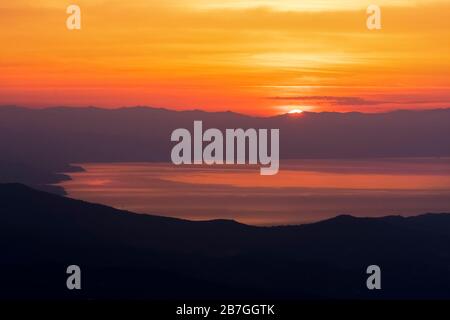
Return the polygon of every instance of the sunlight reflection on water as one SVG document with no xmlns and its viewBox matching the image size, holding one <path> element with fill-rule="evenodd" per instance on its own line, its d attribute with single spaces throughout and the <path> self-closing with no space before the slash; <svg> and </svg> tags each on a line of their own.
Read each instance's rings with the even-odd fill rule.
<svg viewBox="0 0 450 320">
<path fill-rule="evenodd" d="M 282 161 L 279 174 L 274 176 L 260 176 L 258 167 L 238 166 L 178 166 L 160 163 L 111 163 L 81 164 L 86 172 L 68 173 L 73 180 L 61 183 L 71 197 L 141 213 L 155 214 L 196 220 L 223 219 L 233 219 L 244 223 L 262 225 L 295 224 L 320 220 L 342 214 L 351 214 L 357 216 L 381 216 L 394 214 L 409 215 L 430 212 L 450 212 L 450 158 L 436 159 L 381 159 L 359 160 L 294 160 Z"/>
</svg>

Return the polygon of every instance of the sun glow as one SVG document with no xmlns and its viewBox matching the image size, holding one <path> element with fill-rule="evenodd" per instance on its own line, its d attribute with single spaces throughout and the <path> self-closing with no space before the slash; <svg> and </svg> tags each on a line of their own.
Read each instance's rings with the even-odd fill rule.
<svg viewBox="0 0 450 320">
<path fill-rule="evenodd" d="M 277 109 L 280 114 L 290 114 L 294 115 L 296 114 L 298 115 L 303 113 L 306 111 L 310 111 L 315 110 L 315 107 L 311 106 L 301 105 L 293 104 L 291 105 L 284 105 L 275 107 L 276 111 Z"/>
<path fill-rule="evenodd" d="M 15 43 L 1 48 L 0 55 L 0 105 L 18 105 L 32 107 L 55 106 L 95 106 L 112 108 L 137 105 L 156 106 L 179 110 L 203 109 L 209 111 L 229 110 L 246 114 L 262 116 L 286 114 L 296 108 L 306 112 L 337 111 L 382 112 L 400 109 L 435 109 L 450 104 L 450 46 L 443 40 L 450 37 L 449 0 L 376 0 L 382 11 L 382 30 L 369 31 L 366 24 L 368 0 L 168 0 L 164 1 L 134 0 L 129 1 L 81 0 L 74 1 L 81 9 L 81 31 L 68 30 L 66 24 L 66 7 L 61 0 L 16 0 L 0 2 L 0 43 Z"/>
</svg>

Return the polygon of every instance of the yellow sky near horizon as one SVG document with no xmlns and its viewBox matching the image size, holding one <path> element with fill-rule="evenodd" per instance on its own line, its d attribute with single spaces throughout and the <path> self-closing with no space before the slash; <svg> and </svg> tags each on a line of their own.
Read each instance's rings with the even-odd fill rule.
<svg viewBox="0 0 450 320">
<path fill-rule="evenodd" d="M 396 0 L 392 1 L 278 0 L 183 0 L 149 1 L 73 0 L 81 7 L 82 31 L 66 30 L 66 7 L 73 2 L 55 0 L 7 2 L 0 0 L 0 41 L 4 44 L 0 53 L 0 104 L 13 104 L 31 106 L 50 106 L 59 105 L 115 107 L 137 105 L 145 105 L 183 109 L 230 110 L 252 114 L 270 115 L 288 111 L 293 108 L 315 111 L 353 111 L 374 112 L 395 109 L 450 107 L 450 0 Z M 380 4 L 382 11 L 382 30 L 370 31 L 366 28 L 366 6 L 371 3 Z"/>
</svg>

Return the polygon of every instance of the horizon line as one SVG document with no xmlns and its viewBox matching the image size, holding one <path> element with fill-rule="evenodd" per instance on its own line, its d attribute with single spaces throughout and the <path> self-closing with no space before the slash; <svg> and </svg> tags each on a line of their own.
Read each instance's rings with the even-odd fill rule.
<svg viewBox="0 0 450 320">
<path fill-rule="evenodd" d="M 317 112 L 313 111 L 303 111 L 300 113 L 295 113 L 293 114 L 288 112 L 265 116 L 248 114 L 231 110 L 211 111 L 204 109 L 194 108 L 192 109 L 178 110 L 174 108 L 142 105 L 109 107 L 101 107 L 92 105 L 82 106 L 72 106 L 68 105 L 52 106 L 42 106 L 34 107 L 10 104 L 0 105 L 0 109 L 11 108 L 34 110 L 69 109 L 92 109 L 108 111 L 139 109 L 158 110 L 172 112 L 200 112 L 213 114 L 224 113 L 230 113 L 242 116 L 257 118 L 271 118 L 283 116 L 295 117 L 300 117 L 304 114 L 340 114 L 344 115 L 349 114 L 354 114 L 375 115 L 388 114 L 400 112 L 416 112 L 439 111 L 450 111 L 450 107 L 445 107 L 425 109 L 394 109 L 387 111 L 373 112 L 351 111 L 321 111 Z"/>
</svg>

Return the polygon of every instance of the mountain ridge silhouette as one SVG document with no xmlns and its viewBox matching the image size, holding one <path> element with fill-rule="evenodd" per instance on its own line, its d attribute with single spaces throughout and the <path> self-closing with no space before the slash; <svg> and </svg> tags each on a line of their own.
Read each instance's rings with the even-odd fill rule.
<svg viewBox="0 0 450 320">
<path fill-rule="evenodd" d="M 18 298 L 63 299 L 193 299 L 197 298 L 214 299 L 263 298 L 274 299 L 367 299 L 450 298 L 450 234 L 450 214 L 431 214 L 413 217 L 356 218 L 346 215 L 315 223 L 296 226 L 264 227 L 250 226 L 231 221 L 211 221 L 199 222 L 133 213 L 35 190 L 20 184 L 0 184 L 0 228 L 2 260 L 0 271 L 4 278 L 0 290 L 0 297 Z M 80 265 L 83 276 L 83 289 L 79 292 L 68 291 L 65 287 L 65 267 L 73 264 Z M 382 270 L 382 291 L 369 291 L 365 286 L 367 265 L 378 264 Z"/>
</svg>

